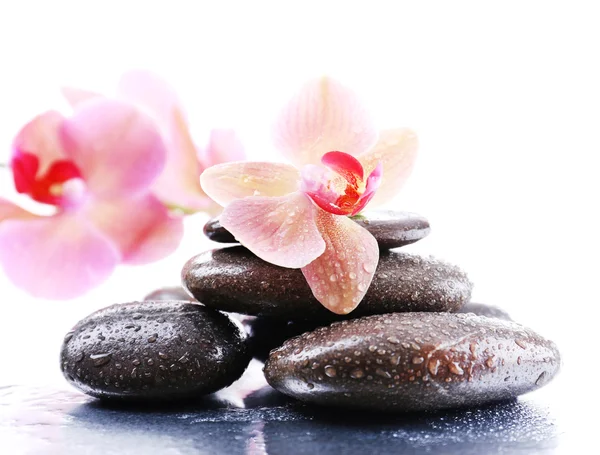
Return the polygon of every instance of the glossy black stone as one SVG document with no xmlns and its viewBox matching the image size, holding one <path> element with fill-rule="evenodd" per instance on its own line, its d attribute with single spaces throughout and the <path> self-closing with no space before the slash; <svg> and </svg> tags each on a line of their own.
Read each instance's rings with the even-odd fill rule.
<svg viewBox="0 0 600 455">
<path fill-rule="evenodd" d="M 283 346 L 271 352 L 264 369 L 268 383 L 281 392 L 304 401 L 324 405 L 395 412 L 406 411 L 423 411 L 482 405 L 495 401 L 511 399 L 545 385 L 555 376 L 560 366 L 560 355 L 555 345 L 531 330 L 512 322 L 469 314 L 433 313 L 397 313 L 372 316 L 334 323 L 288 340 Z"/>
<path fill-rule="evenodd" d="M 471 313 L 475 314 L 479 316 L 483 316 L 511 321 L 513 320 L 508 313 L 502 309 L 496 306 L 473 302 L 469 302 L 462 307 L 458 312 L 461 313 Z"/>
<path fill-rule="evenodd" d="M 376 239 L 381 249 L 387 249 L 399 247 L 413 243 L 427 236 L 430 232 L 430 226 L 427 219 L 415 213 L 384 210 L 380 211 L 371 211 L 352 218 L 358 224 L 362 226 L 370 232 Z M 218 219 L 212 219 L 207 222 L 204 227 L 204 234 L 211 240 L 221 243 L 238 243 L 234 236 L 221 225 Z"/>
<path fill-rule="evenodd" d="M 244 331 L 225 315 L 198 304 L 178 301 L 149 301 L 114 305 L 96 312 L 82 320 L 66 335 L 61 351 L 61 369 L 66 379 L 77 388 L 92 396 L 105 399 L 132 400 L 142 400 L 146 401 L 189 398 L 208 394 L 227 386 L 239 378 L 246 368 L 251 358 Z"/>
<path fill-rule="evenodd" d="M 324 308 L 314 297 L 301 271 L 279 267 L 263 261 L 242 247 L 229 247 L 206 252 L 189 260 L 184 267 L 182 273 L 183 284 L 196 299 L 206 305 L 220 310 L 290 320 L 307 320 L 322 321 L 333 320 L 337 316 Z M 469 301 L 472 285 L 465 273 L 455 266 L 432 258 L 426 258 L 396 251 L 382 251 L 374 278 L 363 300 L 350 316 L 355 317 L 364 315 L 414 311 L 456 311 Z"/>
<path fill-rule="evenodd" d="M 164 287 L 153 291 L 144 297 L 143 301 L 160 301 L 164 300 L 177 301 L 187 301 L 196 302 L 196 300 L 188 294 L 182 286 L 172 286 L 170 287 Z"/>
</svg>

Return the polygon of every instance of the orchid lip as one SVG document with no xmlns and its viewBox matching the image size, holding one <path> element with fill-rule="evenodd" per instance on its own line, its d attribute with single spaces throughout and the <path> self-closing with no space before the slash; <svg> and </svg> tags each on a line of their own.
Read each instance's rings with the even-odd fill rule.
<svg viewBox="0 0 600 455">
<path fill-rule="evenodd" d="M 317 206 L 330 213 L 337 215 L 354 215 L 363 209 L 374 196 L 382 178 L 382 169 L 381 162 L 364 181 L 364 168 L 357 159 L 350 155 L 343 152 L 333 151 L 324 155 L 321 161 L 325 167 L 310 165 L 305 166 L 302 171 L 302 191 L 310 197 Z"/>
</svg>

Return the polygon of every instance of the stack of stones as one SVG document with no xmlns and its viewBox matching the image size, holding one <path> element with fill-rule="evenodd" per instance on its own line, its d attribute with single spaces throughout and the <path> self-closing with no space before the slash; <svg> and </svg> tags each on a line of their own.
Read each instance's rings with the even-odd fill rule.
<svg viewBox="0 0 600 455">
<path fill-rule="evenodd" d="M 212 392 L 228 385 L 241 376 L 252 356 L 265 361 L 264 373 L 269 384 L 282 393 L 310 403 L 386 411 L 414 411 L 477 405 L 516 397 L 546 384 L 557 372 L 561 363 L 556 345 L 532 331 L 511 321 L 508 315 L 495 307 L 470 303 L 472 284 L 460 268 L 435 259 L 401 252 L 397 248 L 418 241 L 430 233 L 428 220 L 411 213 L 384 211 L 353 218 L 376 238 L 380 247 L 380 261 L 373 280 L 361 304 L 349 315 L 342 317 L 329 312 L 313 296 L 300 270 L 282 268 L 265 262 L 241 246 L 227 246 L 192 257 L 183 268 L 182 277 L 185 288 L 202 306 L 177 289 L 151 294 L 144 303 L 114 305 L 81 321 L 67 336 L 63 347 L 61 368 L 69 381 L 85 392 L 96 397 L 135 400 L 187 398 Z M 222 243 L 237 242 L 215 219 L 206 224 L 204 232 L 211 240 Z M 221 312 L 248 315 L 229 317 Z"/>
</svg>

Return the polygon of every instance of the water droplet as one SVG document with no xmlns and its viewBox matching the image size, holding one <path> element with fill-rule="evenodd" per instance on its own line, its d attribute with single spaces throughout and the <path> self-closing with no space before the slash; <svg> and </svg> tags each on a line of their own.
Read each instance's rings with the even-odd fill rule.
<svg viewBox="0 0 600 455">
<path fill-rule="evenodd" d="M 353 370 L 352 370 L 350 374 L 351 378 L 358 379 L 364 377 L 364 372 L 362 369 L 358 368 L 357 368 Z"/>
<path fill-rule="evenodd" d="M 540 374 L 535 383 L 535 385 L 540 385 L 545 379 L 547 375 L 547 372 L 545 371 Z"/>
<path fill-rule="evenodd" d="M 348 275 L 351 280 L 353 280 L 357 278 L 357 277 L 356 273 L 352 272 L 351 271 Z"/>
<path fill-rule="evenodd" d="M 516 339 L 515 342 L 517 345 L 523 349 L 527 349 L 527 345 L 524 340 Z"/>
<path fill-rule="evenodd" d="M 389 379 L 392 377 L 390 373 L 380 368 L 377 368 L 375 372 L 377 375 L 385 378 Z"/>
<path fill-rule="evenodd" d="M 307 387 L 312 390 L 313 388 L 314 390 L 314 384 L 310 383 L 307 383 Z"/>
<path fill-rule="evenodd" d="M 148 359 L 147 362 L 148 365 L 151 366 L 154 364 L 154 360 L 152 359 Z"/>
<path fill-rule="evenodd" d="M 64 338 L 64 343 L 68 343 L 73 337 L 74 336 L 74 332 L 72 331 L 66 334 Z"/>
<path fill-rule="evenodd" d="M 332 378 L 337 376 L 337 371 L 334 366 L 328 365 L 324 368 L 325 375 Z"/>
<path fill-rule="evenodd" d="M 143 316 L 141 314 L 137 313 L 132 316 L 132 319 L 137 320 L 141 319 Z"/>
<path fill-rule="evenodd" d="M 154 336 L 149 337 L 147 341 L 149 342 L 147 343 L 153 343 L 157 341 L 157 334 L 152 335 Z"/>
<path fill-rule="evenodd" d="M 363 268 L 365 272 L 369 273 L 373 273 L 374 271 L 375 270 L 373 265 L 368 263 L 363 263 Z"/>
<path fill-rule="evenodd" d="M 395 337 L 392 336 L 387 338 L 387 341 L 393 344 L 397 344 L 399 343 L 399 339 Z"/>
<path fill-rule="evenodd" d="M 95 367 L 99 367 L 104 365 L 110 362 L 112 355 L 111 353 L 103 353 L 99 354 L 94 354 L 90 355 L 90 359 L 92 360 L 93 364 Z"/>
<path fill-rule="evenodd" d="M 169 358 L 168 355 L 162 352 L 158 352 L 158 357 L 164 360 L 165 360 Z"/>
<path fill-rule="evenodd" d="M 335 274 L 331 274 L 329 278 L 331 282 L 336 282 L 337 280 L 337 275 Z"/>
<path fill-rule="evenodd" d="M 371 346 L 370 345 L 368 349 L 370 352 L 374 352 L 377 348 L 376 346 L 372 345 Z"/>
<path fill-rule="evenodd" d="M 420 364 L 424 362 L 424 358 L 419 356 L 416 356 L 412 358 L 412 363 L 415 364 Z"/>
<path fill-rule="evenodd" d="M 517 364 L 520 365 L 521 365 L 522 359 L 520 355 L 517 360 Z"/>
<path fill-rule="evenodd" d="M 132 364 L 135 366 L 139 366 L 141 362 L 139 361 L 141 360 L 135 359 L 132 362 Z"/>
<path fill-rule="evenodd" d="M 366 288 L 365 284 L 361 282 L 357 285 L 357 289 L 361 292 L 363 292 L 367 289 Z"/>
<path fill-rule="evenodd" d="M 431 359 L 428 364 L 428 370 L 430 374 L 434 376 L 437 374 L 440 363 L 439 359 Z"/>
<path fill-rule="evenodd" d="M 448 368 L 450 372 L 456 375 L 462 375 L 464 374 L 464 370 L 461 368 L 457 362 L 452 362 L 448 364 Z"/>
</svg>

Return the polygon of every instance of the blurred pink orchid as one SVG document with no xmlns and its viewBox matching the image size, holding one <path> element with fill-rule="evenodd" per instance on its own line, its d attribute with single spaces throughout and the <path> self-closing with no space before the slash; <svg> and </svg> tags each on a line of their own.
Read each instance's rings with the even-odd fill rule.
<svg viewBox="0 0 600 455">
<path fill-rule="evenodd" d="M 15 138 L 11 163 L 16 190 L 36 201 L 55 207 L 55 214 L 46 217 L 33 214 L 6 200 L 0 198 L 0 262 L 10 280 L 36 297 L 59 299 L 76 297 L 104 281 L 119 263 L 138 264 L 154 261 L 171 253 L 178 246 L 183 233 L 181 217 L 174 217 L 150 189 L 163 170 L 166 159 L 166 148 L 153 120 L 128 103 L 99 98 L 84 104 L 69 119 L 54 111 L 39 115 L 24 127 Z"/>
<path fill-rule="evenodd" d="M 220 163 L 245 159 L 244 148 L 233 130 L 229 129 L 212 129 L 208 142 L 204 148 L 197 148 L 192 139 L 184 112 L 176 93 L 164 80 L 147 71 L 135 70 L 124 74 L 117 87 L 116 98 L 131 103 L 153 118 L 157 124 L 166 147 L 167 155 L 165 167 L 163 171 L 153 184 L 152 190 L 161 201 L 170 207 L 179 209 L 186 213 L 201 211 L 215 214 L 221 210 L 204 192 L 200 185 L 199 176 L 204 169 Z M 63 94 L 72 106 L 76 109 L 88 100 L 103 96 L 97 93 L 74 88 L 63 88 Z"/>
<path fill-rule="evenodd" d="M 361 211 L 367 203 L 380 204 L 388 201 L 397 193 L 412 170 L 417 148 L 417 136 L 408 129 L 390 129 L 378 133 L 365 109 L 352 91 L 335 80 L 324 78 L 308 82 L 284 108 L 274 128 L 274 141 L 279 150 L 294 164 L 241 162 L 222 164 L 207 169 L 201 176 L 201 184 L 206 193 L 225 208 L 219 220 L 242 244 L 263 260 L 284 267 L 301 269 L 316 299 L 332 312 L 346 314 L 352 311 L 361 301 L 370 285 L 379 260 L 379 249 L 374 236 L 347 217 Z"/>
</svg>

